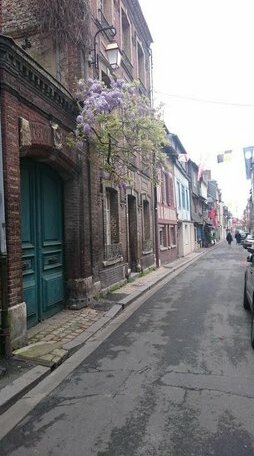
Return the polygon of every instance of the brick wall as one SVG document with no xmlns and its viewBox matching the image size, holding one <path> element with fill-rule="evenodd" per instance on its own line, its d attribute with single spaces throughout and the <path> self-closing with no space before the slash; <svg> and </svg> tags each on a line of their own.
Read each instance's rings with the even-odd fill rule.
<svg viewBox="0 0 254 456">
<path fill-rule="evenodd" d="M 76 83 L 82 76 L 81 48 L 74 46 L 69 43 L 62 43 L 54 44 L 53 37 L 47 36 L 43 37 L 35 31 L 37 27 L 35 18 L 31 4 L 32 2 L 28 0 L 20 0 L 17 8 L 17 2 L 10 0 L 2 0 L 2 6 L 0 14 L 2 14 L 2 30 L 3 34 L 12 37 L 21 48 L 24 44 L 24 39 L 28 38 L 31 47 L 26 48 L 26 52 L 54 77 L 60 81 L 71 93 L 75 94 L 76 88 Z M 83 48 L 86 45 L 84 42 Z"/>
<path fill-rule="evenodd" d="M 31 6 L 31 2 L 27 0 L 19 0 L 18 3 L 12 0 L 2 0 L 2 16 L 3 24 L 2 29 L 3 33 L 9 36 L 17 36 L 20 34 L 24 35 L 26 32 L 36 25 L 33 9 Z"/>
<path fill-rule="evenodd" d="M 1 93 L 2 119 L 3 149 L 4 154 L 3 159 L 5 195 L 6 229 L 8 257 L 8 282 L 9 304 L 11 306 L 21 302 L 22 300 L 22 285 L 21 262 L 21 243 L 20 239 L 21 235 L 20 226 L 20 180 L 19 157 L 19 144 L 18 142 L 19 132 L 17 112 L 17 101 L 14 96 L 7 93 Z M 8 148 L 9 154 L 4 153 Z"/>
<path fill-rule="evenodd" d="M 67 278 L 76 278 L 93 276 L 94 281 L 101 279 L 104 285 L 120 280 L 123 276 L 126 264 L 129 260 L 129 230 L 127 218 L 127 191 L 121 192 L 118 188 L 118 220 L 112 218 L 115 228 L 119 230 L 119 241 L 122 245 L 123 263 L 104 267 L 104 210 L 102 185 L 100 173 L 93 164 L 88 164 L 85 153 L 80 157 L 78 166 L 76 153 L 68 149 L 53 155 L 50 150 L 44 147 L 21 152 L 33 158 L 42 158 L 49 164 L 57 169 L 64 181 L 65 256 Z M 5 139 L 4 143 L 7 204 L 7 239 L 12 267 L 9 272 L 10 304 L 22 301 L 21 245 L 20 234 L 20 187 L 19 164 L 19 137 L 18 116 L 23 117 L 28 120 L 48 124 L 51 119 L 59 123 L 64 137 L 74 126 L 75 116 L 71 117 L 64 109 L 60 111 L 54 103 L 49 103 L 36 90 L 32 90 L 28 82 L 6 73 L 1 75 L 2 81 L 11 87 L 15 87 L 19 95 L 15 97 L 9 88 L 3 95 Z M 31 43 L 31 48 L 26 50 L 54 76 L 58 75 L 65 86 L 74 94 L 76 81 L 82 74 L 80 51 L 69 44 L 60 46 L 60 74 L 57 73 L 56 60 L 56 50 L 51 39 L 45 43 L 32 28 L 35 24 L 32 10 L 28 8 L 29 0 L 21 0 L 18 5 L 12 0 L 3 0 L 3 31 L 15 39 L 21 45 L 27 35 Z M 149 267 L 153 262 L 153 255 L 143 255 L 143 212 L 141 195 L 146 195 L 151 212 L 153 205 L 153 191 L 151 181 L 139 170 L 142 164 L 138 163 L 133 188 L 128 190 L 130 194 L 135 194 L 136 202 L 136 257 L 143 267 Z M 149 53 L 141 32 L 135 24 L 132 28 L 133 60 L 133 77 L 137 76 L 136 45 L 137 34 L 144 45 L 147 60 Z M 111 2 L 117 6 L 112 18 L 117 30 L 117 39 L 120 45 L 120 9 L 119 2 Z M 104 52 L 104 46 L 109 41 L 101 33 L 98 37 L 98 51 Z M 97 18 L 97 0 L 90 0 L 93 17 Z M 93 21 L 92 38 L 98 29 Z M 125 68 L 120 68 L 117 75 L 124 76 Z M 130 12 L 130 18 L 135 22 L 135 12 Z M 152 217 L 151 215 L 151 240 L 153 240 Z M 92 75 L 94 67 L 87 71 Z"/>
<path fill-rule="evenodd" d="M 56 153 L 47 145 L 24 147 L 20 150 L 19 125 L 19 118 L 21 117 L 36 125 L 49 128 L 52 117 L 62 125 L 61 130 L 64 145 L 66 136 L 73 126 L 73 118 L 63 110 L 59 110 L 37 94 L 24 85 L 7 73 L 1 72 L 1 80 L 5 85 L 10 84 L 13 88 L 1 91 L 2 124 L 3 138 L 3 159 L 5 192 L 6 228 L 8 259 L 8 288 L 9 306 L 22 302 L 22 262 L 21 257 L 22 251 L 21 240 L 20 187 L 20 155 L 36 160 L 41 159 L 56 169 L 62 178 L 64 183 L 65 239 L 65 258 L 67 278 L 81 278 L 81 262 L 80 258 L 82 253 L 80 239 L 81 227 L 80 218 L 81 196 L 80 187 L 81 183 L 87 181 L 86 176 L 80 179 L 80 174 L 77 153 L 65 147 Z M 87 267 L 83 273 L 83 277 L 87 271 Z M 23 99 L 25 92 L 27 96 Z M 15 94 L 15 90 L 19 91 Z"/>
</svg>

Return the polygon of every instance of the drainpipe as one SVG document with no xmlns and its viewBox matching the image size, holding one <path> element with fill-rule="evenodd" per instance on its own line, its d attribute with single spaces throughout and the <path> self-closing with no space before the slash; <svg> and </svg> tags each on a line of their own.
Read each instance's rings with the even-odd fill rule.
<svg viewBox="0 0 254 456">
<path fill-rule="evenodd" d="M 156 267 L 159 268 L 160 266 L 160 253 L 159 244 L 158 225 L 158 212 L 157 193 L 157 187 L 155 183 L 154 183 L 153 187 L 154 191 L 154 231 L 155 247 L 155 251 Z"/>
<path fill-rule="evenodd" d="M 8 287 L 7 283 L 8 279 L 7 270 L 7 252 L 6 243 L 5 220 L 5 211 L 4 184 L 3 161 L 2 134 L 2 114 L 0 109 L 0 264 L 1 286 L 1 316 L 0 339 L 0 348 L 1 354 L 7 357 L 11 356 L 10 329 L 9 325 L 8 306 Z"/>
<path fill-rule="evenodd" d="M 155 251 L 155 255 L 156 267 L 159 268 L 160 266 L 160 256 L 159 237 L 158 228 L 159 230 L 158 223 L 158 206 L 157 195 L 156 174 L 156 170 L 155 155 L 154 153 L 153 160 L 153 173 L 152 171 L 154 183 L 153 181 L 153 187 L 154 219 L 154 233 Z M 152 49 L 150 49 L 150 94 L 151 106 L 154 106 L 153 87 L 153 58 Z"/>
<path fill-rule="evenodd" d="M 94 281 L 94 254 L 93 250 L 94 246 L 93 225 L 92 220 L 92 208 L 93 204 L 92 197 L 92 190 L 91 186 L 92 184 L 91 169 L 91 165 L 89 157 L 87 157 L 87 168 L 88 172 L 87 176 L 88 184 L 88 196 L 89 212 L 89 216 L 90 246 L 90 253 L 91 271 Z M 89 143 L 88 146 L 88 155 L 90 155 L 89 147 Z"/>
<path fill-rule="evenodd" d="M 155 255 L 156 267 L 159 268 L 160 266 L 160 253 L 159 238 L 159 234 L 158 229 L 159 231 L 158 220 L 158 210 L 157 189 L 157 185 L 156 180 L 157 174 L 155 156 L 155 152 L 153 155 L 153 174 L 152 172 L 153 178 L 153 188 L 154 218 L 154 233 L 155 251 Z"/>
</svg>

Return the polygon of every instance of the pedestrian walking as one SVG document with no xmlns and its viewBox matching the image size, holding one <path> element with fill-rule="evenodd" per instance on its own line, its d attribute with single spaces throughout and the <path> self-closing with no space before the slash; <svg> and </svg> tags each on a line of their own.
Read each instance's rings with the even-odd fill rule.
<svg viewBox="0 0 254 456">
<path fill-rule="evenodd" d="M 230 246 L 233 240 L 232 234 L 229 232 L 228 231 L 226 238 L 227 241 Z"/>
<path fill-rule="evenodd" d="M 241 235 L 239 231 L 236 231 L 235 235 L 236 243 L 239 244 L 240 244 L 241 240 Z"/>
</svg>

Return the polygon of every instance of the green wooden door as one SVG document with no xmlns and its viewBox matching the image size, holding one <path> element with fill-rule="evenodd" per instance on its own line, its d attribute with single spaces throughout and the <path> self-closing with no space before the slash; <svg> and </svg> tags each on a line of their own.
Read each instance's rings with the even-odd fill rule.
<svg viewBox="0 0 254 456">
<path fill-rule="evenodd" d="M 64 295 L 63 244 L 62 183 L 57 173 L 47 165 L 24 160 L 21 165 L 21 202 L 22 224 L 23 291 L 24 299 L 27 305 L 27 313 L 28 327 L 32 326 L 63 308 Z"/>
</svg>

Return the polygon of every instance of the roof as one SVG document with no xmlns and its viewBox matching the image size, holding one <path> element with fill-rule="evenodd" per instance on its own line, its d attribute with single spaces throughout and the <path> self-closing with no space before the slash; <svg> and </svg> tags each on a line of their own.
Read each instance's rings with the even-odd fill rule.
<svg viewBox="0 0 254 456">
<path fill-rule="evenodd" d="M 134 19 L 137 26 L 137 27 L 145 39 L 149 47 L 153 40 L 150 31 L 138 0 L 126 0 L 126 3 L 128 3 L 132 12 L 133 12 Z"/>
<path fill-rule="evenodd" d="M 187 152 L 184 147 L 179 138 L 177 135 L 169 132 L 167 135 L 169 142 L 173 142 L 174 145 L 180 150 L 179 153 L 183 154 L 187 154 Z"/>
</svg>

